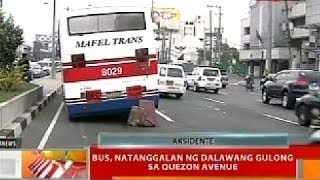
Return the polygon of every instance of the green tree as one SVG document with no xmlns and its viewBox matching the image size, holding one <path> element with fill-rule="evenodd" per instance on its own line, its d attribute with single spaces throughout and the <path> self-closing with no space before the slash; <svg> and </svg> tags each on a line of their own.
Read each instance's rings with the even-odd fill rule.
<svg viewBox="0 0 320 180">
<path fill-rule="evenodd" d="M 229 46 L 228 44 L 222 44 L 221 47 L 221 59 L 222 63 L 231 63 L 231 62 L 234 58 L 237 61 L 239 61 L 239 53 L 238 49 L 230 47 Z"/>
<path fill-rule="evenodd" d="M 17 47 L 23 43 L 23 30 L 17 25 L 15 25 L 14 21 L 12 16 L 10 15 L 6 18 L 5 13 L 0 10 L 0 69 L 5 70 L 13 70 L 14 66 L 14 63 L 16 55 L 16 51 Z"/>
</svg>

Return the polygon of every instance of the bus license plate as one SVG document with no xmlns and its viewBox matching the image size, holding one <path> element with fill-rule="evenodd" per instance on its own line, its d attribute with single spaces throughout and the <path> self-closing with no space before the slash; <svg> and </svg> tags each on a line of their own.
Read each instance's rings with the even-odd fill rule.
<svg viewBox="0 0 320 180">
<path fill-rule="evenodd" d="M 127 87 L 127 93 L 128 97 L 140 97 L 142 94 L 143 88 L 140 86 L 134 86 L 130 87 Z"/>
<path fill-rule="evenodd" d="M 86 91 L 86 100 L 89 102 L 101 101 L 102 99 L 102 94 L 101 90 L 94 90 L 90 91 Z"/>
<path fill-rule="evenodd" d="M 121 91 L 116 91 L 114 92 L 107 92 L 106 94 L 107 98 L 112 98 L 119 97 L 123 94 L 122 93 Z"/>
</svg>

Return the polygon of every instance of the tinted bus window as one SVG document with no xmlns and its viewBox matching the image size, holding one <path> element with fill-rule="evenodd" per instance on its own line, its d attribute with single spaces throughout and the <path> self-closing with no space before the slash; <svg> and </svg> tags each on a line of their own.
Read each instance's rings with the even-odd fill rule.
<svg viewBox="0 0 320 180">
<path fill-rule="evenodd" d="M 146 28 L 144 13 L 135 12 L 133 13 L 118 13 L 106 14 L 90 15 L 84 16 L 72 17 L 68 19 L 69 31 L 70 35 L 85 34 L 104 32 L 111 32 L 126 31 L 141 30 L 145 30 Z"/>
</svg>

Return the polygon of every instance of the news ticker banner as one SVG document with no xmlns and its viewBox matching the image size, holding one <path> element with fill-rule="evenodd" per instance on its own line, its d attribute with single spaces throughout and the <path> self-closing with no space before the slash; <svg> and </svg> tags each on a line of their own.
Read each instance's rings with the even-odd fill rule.
<svg viewBox="0 0 320 180">
<path fill-rule="evenodd" d="M 191 147 L 163 146 L 104 146 L 95 146 L 90 148 L 90 175 L 91 179 L 109 179 L 113 178 L 122 179 L 156 179 L 160 177 L 168 177 L 178 179 L 187 176 L 191 179 L 199 179 L 209 177 L 225 177 L 263 178 L 298 179 L 320 179 L 320 146 L 312 145 L 295 145 L 291 146 L 274 147 L 260 146 L 195 146 Z"/>
<path fill-rule="evenodd" d="M 229 177 L 233 176 L 252 177 L 284 177 L 288 178 L 305 177 L 316 173 L 305 170 L 303 158 L 314 160 L 310 162 L 314 165 L 320 158 L 313 149 L 317 147 L 310 147 L 311 156 L 303 156 L 303 154 L 297 154 L 296 148 L 293 149 L 288 146 L 288 133 L 223 133 L 201 132 L 189 132 L 186 133 L 99 133 L 97 147 L 92 147 L 90 157 L 91 176 L 95 179 L 99 179 L 115 177 L 125 179 L 132 176 L 147 179 L 151 176 L 155 178 L 164 176 L 177 178 L 182 175 L 188 175 L 196 177 L 195 179 L 209 177 Z M 110 171 L 101 173 L 104 168 Z M 307 149 L 301 147 L 303 151 Z"/>
<path fill-rule="evenodd" d="M 119 145 L 143 145 L 150 146 L 154 145 L 159 146 L 159 145 L 170 146 L 177 146 L 212 145 L 233 145 L 231 146 L 240 145 L 288 145 L 289 140 L 288 133 L 229 133 L 201 132 L 197 132 L 165 133 L 111 133 L 103 132 L 98 134 L 98 145 L 106 145 L 110 146 L 114 145 L 118 146 Z"/>
<path fill-rule="evenodd" d="M 95 146 L 91 147 L 90 151 L 84 150 L 65 149 L 57 150 L 12 150 L 0 151 L 0 177 L 6 179 L 109 179 L 113 178 L 122 179 L 145 179 L 152 180 L 164 178 L 167 179 L 185 179 L 187 175 L 189 179 L 208 179 L 232 177 L 251 179 L 263 178 L 296 179 L 320 179 L 320 175 L 319 171 L 320 167 L 320 146 L 300 145 L 294 146 L 270 147 L 264 146 L 241 146 L 196 146 L 180 148 L 176 146 L 147 146 L 143 147 L 125 146 L 108 146 L 103 147 Z"/>
<path fill-rule="evenodd" d="M 22 141 L 21 137 L 13 138 L 1 138 L 0 136 L 0 149 L 5 149 L 3 148 L 10 149 L 14 149 L 21 148 Z"/>
<path fill-rule="evenodd" d="M 81 149 L 65 149 L 57 150 L 59 149 L 51 150 L 6 150 L 0 149 L 0 177 L 6 179 L 87 179 L 88 175 L 87 167 L 88 165 L 87 161 L 88 151 Z"/>
</svg>

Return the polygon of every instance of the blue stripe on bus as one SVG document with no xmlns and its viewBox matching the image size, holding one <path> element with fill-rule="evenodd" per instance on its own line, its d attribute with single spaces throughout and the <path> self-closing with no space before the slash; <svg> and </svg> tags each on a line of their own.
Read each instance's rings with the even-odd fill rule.
<svg viewBox="0 0 320 180">
<path fill-rule="evenodd" d="M 151 95 L 137 99 L 131 99 L 127 98 L 123 99 L 104 101 L 98 103 L 90 104 L 87 103 L 83 104 L 66 104 L 70 119 L 71 118 L 87 117 L 90 116 L 101 115 L 110 112 L 120 110 L 127 110 L 131 108 L 133 106 L 138 106 L 139 102 L 139 100 L 151 100 L 155 101 L 155 106 L 158 107 L 159 98 L 159 94 L 154 94 L 156 95 L 150 96 Z"/>
</svg>

